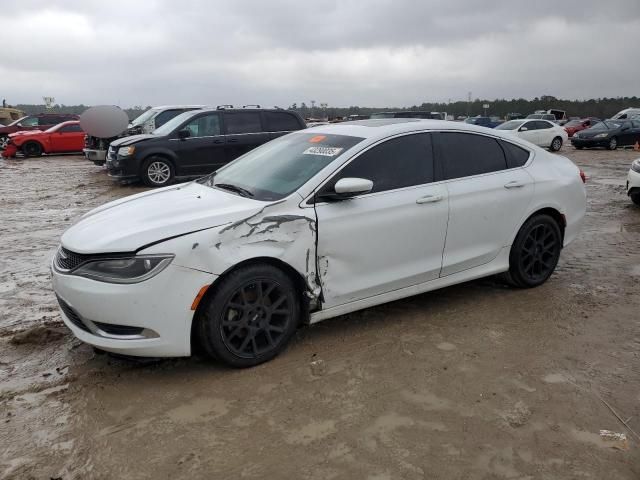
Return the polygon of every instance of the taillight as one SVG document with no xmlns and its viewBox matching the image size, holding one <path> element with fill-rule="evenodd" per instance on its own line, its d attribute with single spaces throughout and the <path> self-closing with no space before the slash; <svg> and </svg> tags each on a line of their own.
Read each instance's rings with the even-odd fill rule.
<svg viewBox="0 0 640 480">
<path fill-rule="evenodd" d="M 586 175 L 584 171 L 580 169 L 580 177 L 582 181 L 582 182 L 586 184 L 586 179 L 587 179 Z"/>
</svg>

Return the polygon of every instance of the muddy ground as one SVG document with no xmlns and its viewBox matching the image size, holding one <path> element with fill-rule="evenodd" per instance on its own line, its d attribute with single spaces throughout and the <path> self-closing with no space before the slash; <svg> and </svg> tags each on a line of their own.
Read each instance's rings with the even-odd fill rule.
<svg viewBox="0 0 640 480">
<path fill-rule="evenodd" d="M 140 186 L 115 186 L 100 168 L 74 156 L 0 162 L 0 479 L 233 479 L 237 478 L 374 479 L 640 479 L 639 438 L 631 431 L 640 432 L 640 249 L 640 210 L 625 197 L 623 184 L 629 164 L 637 152 L 575 151 L 570 147 L 563 151 L 588 173 L 588 221 L 578 240 L 564 251 L 556 274 L 541 288 L 521 291 L 505 288 L 491 279 L 468 283 L 348 315 L 301 330 L 288 350 L 276 360 L 248 371 L 228 370 L 202 357 L 142 363 L 100 355 L 73 338 L 62 325 L 49 282 L 48 265 L 61 233 L 85 211 L 108 200 L 142 191 Z M 601 428 L 627 434 L 627 444 L 601 439 Z M 612 411 L 629 424 L 626 428 Z"/>
</svg>

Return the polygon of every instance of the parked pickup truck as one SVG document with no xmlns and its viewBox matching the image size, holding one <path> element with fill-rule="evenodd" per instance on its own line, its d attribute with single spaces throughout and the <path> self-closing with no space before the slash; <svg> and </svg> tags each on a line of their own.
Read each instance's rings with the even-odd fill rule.
<svg viewBox="0 0 640 480">
<path fill-rule="evenodd" d="M 504 122 L 496 117 L 475 116 L 477 117 L 470 117 L 465 120 L 465 123 L 481 126 L 489 128 L 494 128 Z"/>
<path fill-rule="evenodd" d="M 203 109 L 204 105 L 171 105 L 154 107 L 146 111 L 132 121 L 126 130 L 117 136 L 106 138 L 102 138 L 88 134 L 85 137 L 85 147 L 83 151 L 86 159 L 98 165 L 104 165 L 106 161 L 107 152 L 112 141 L 117 139 L 134 135 L 150 133 L 178 115 L 187 111 Z"/>
</svg>

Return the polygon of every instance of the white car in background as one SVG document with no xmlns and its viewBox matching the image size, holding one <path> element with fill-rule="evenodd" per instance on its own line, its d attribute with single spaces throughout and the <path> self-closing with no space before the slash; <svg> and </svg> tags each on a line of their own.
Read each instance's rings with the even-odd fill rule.
<svg viewBox="0 0 640 480">
<path fill-rule="evenodd" d="M 93 209 L 64 233 L 52 266 L 52 281 L 65 323 L 80 340 L 106 351 L 141 356 L 188 356 L 195 340 L 213 357 L 233 367 L 248 367 L 269 360 L 282 351 L 300 324 L 315 322 L 447 286 L 500 273 L 515 287 L 528 288 L 543 284 L 553 273 L 562 249 L 577 236 L 585 215 L 586 199 L 581 171 L 566 157 L 552 155 L 516 137 L 482 127 L 436 120 L 384 119 L 325 125 L 292 133 L 262 145 L 215 172 L 196 181 L 130 196 Z"/>
<path fill-rule="evenodd" d="M 636 205 L 640 206 L 640 158 L 633 161 L 630 169 L 628 173 L 626 185 L 627 194 L 633 202 Z"/>
<path fill-rule="evenodd" d="M 508 121 L 496 127 L 495 130 L 503 131 L 528 141 L 538 146 L 549 149 L 555 152 L 559 151 L 568 139 L 568 135 L 565 129 L 557 124 L 547 120 L 537 119 L 523 119 L 521 120 L 514 120 Z"/>
</svg>

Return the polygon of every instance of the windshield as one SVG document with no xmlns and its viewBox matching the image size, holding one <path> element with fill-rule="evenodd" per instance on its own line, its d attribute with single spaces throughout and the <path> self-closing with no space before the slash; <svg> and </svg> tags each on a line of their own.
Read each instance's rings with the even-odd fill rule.
<svg viewBox="0 0 640 480">
<path fill-rule="evenodd" d="M 45 129 L 45 133 L 52 133 L 56 131 L 63 126 L 62 123 L 60 123 L 53 126 L 46 130 Z"/>
<path fill-rule="evenodd" d="M 131 127 L 139 126 L 143 124 L 157 113 L 157 110 L 151 109 L 149 109 L 134 119 L 131 123 Z"/>
<path fill-rule="evenodd" d="M 249 152 L 220 170 L 197 181 L 208 186 L 237 192 L 245 196 L 265 201 L 271 201 L 283 198 L 294 192 L 330 163 L 334 161 L 338 156 L 363 140 L 363 138 L 350 136 L 312 133 L 292 133 L 269 142 Z"/>
<path fill-rule="evenodd" d="M 515 130 L 519 128 L 524 122 L 522 121 L 515 121 L 511 120 L 513 121 L 508 121 L 496 127 L 496 130 Z"/>
<path fill-rule="evenodd" d="M 13 123 L 8 124 L 8 126 L 13 126 L 17 125 L 22 121 L 28 117 L 26 116 L 20 118 L 19 119 L 12 122 Z"/>
<path fill-rule="evenodd" d="M 168 135 L 176 128 L 191 117 L 197 114 L 203 112 L 200 110 L 194 110 L 181 113 L 164 124 L 151 132 L 154 135 Z"/>
</svg>

